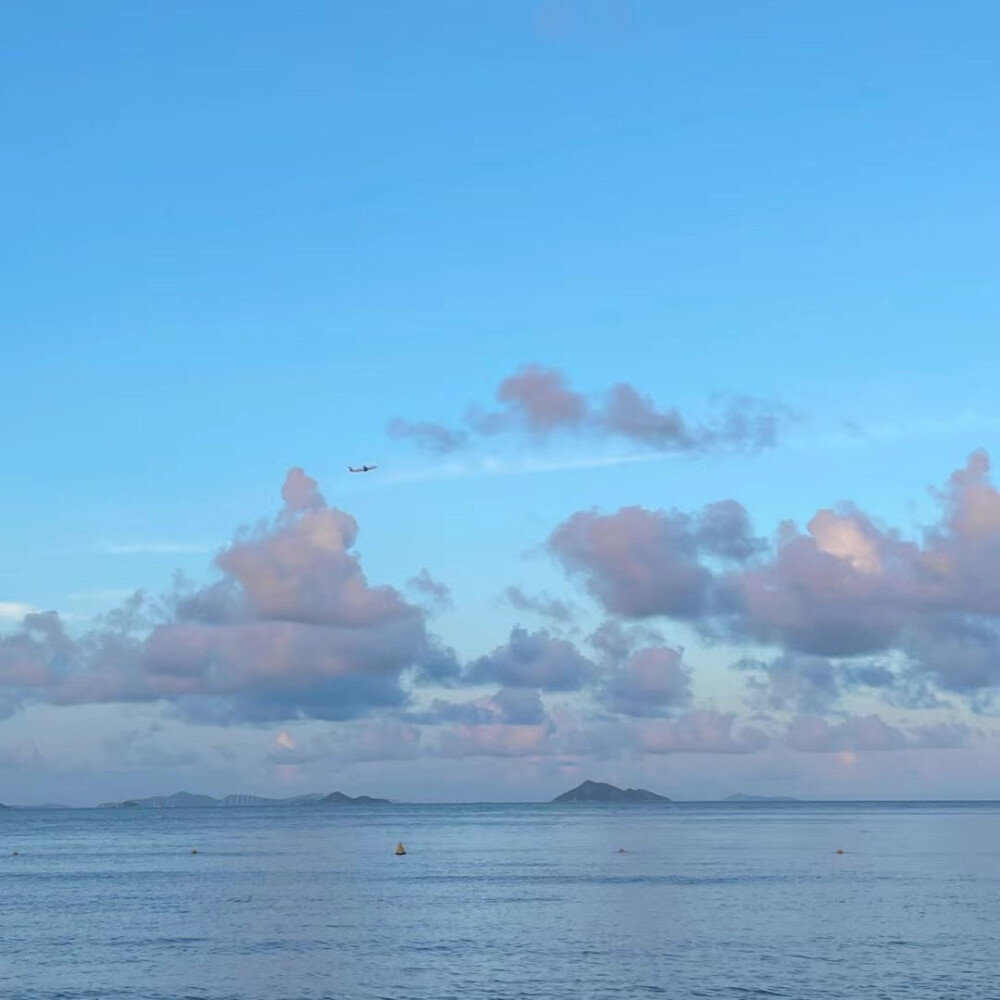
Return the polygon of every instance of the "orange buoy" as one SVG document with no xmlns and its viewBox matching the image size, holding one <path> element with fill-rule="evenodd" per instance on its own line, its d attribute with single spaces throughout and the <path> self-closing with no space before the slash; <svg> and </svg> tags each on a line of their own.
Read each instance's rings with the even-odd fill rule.
<svg viewBox="0 0 1000 1000">
<path fill-rule="evenodd" d="M 407 853 L 403 844 L 401 842 L 396 845 L 395 853 L 398 857 L 404 855 Z"/>
</svg>

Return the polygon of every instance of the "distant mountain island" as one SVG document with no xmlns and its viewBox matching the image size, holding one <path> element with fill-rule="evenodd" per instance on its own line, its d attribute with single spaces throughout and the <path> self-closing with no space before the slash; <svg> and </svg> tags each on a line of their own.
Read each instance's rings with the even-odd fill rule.
<svg viewBox="0 0 1000 1000">
<path fill-rule="evenodd" d="M 172 795 L 102 803 L 97 807 L 108 809 L 212 808 L 264 807 L 271 806 L 307 806 L 388 804 L 389 800 L 364 795 L 352 797 L 338 791 L 327 794 L 313 793 L 286 798 L 273 798 L 244 794 L 233 794 L 218 798 L 181 791 Z"/>
<path fill-rule="evenodd" d="M 622 789 L 608 783 L 586 780 L 578 786 L 554 798 L 552 803 L 579 802 L 638 803 L 671 802 L 669 798 L 644 789 Z"/>
<path fill-rule="evenodd" d="M 739 802 L 755 803 L 766 802 L 799 802 L 803 800 L 797 798 L 785 796 L 770 796 L 750 795 L 739 793 L 725 797 L 722 801 L 738 803 Z"/>
</svg>

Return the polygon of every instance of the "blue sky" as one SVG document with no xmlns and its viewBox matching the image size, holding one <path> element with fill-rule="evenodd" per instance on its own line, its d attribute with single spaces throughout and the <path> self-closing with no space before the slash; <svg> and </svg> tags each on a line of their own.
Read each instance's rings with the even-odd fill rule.
<svg viewBox="0 0 1000 1000">
<path fill-rule="evenodd" d="M 997 11 L 992 4 L 676 4 L 567 0 L 560 3 L 8 4 L 0 14 L 4 311 L 0 395 L 6 474 L 0 505 L 0 603 L 57 611 L 74 636 L 136 588 L 165 593 L 178 567 L 200 585 L 216 579 L 210 560 L 240 526 L 275 514 L 288 468 L 304 467 L 331 504 L 358 519 L 361 562 L 370 583 L 401 587 L 422 568 L 451 588 L 451 604 L 432 617 L 430 629 L 466 664 L 506 642 L 513 624 L 559 632 L 498 600 L 509 584 L 575 602 L 577 644 L 608 614 L 544 547 L 551 533 L 577 511 L 638 506 L 689 511 L 726 498 L 741 502 L 762 537 L 844 499 L 911 539 L 939 516 L 930 494 L 979 447 L 995 453 L 998 434 L 995 253 L 1000 165 Z M 354 725 L 396 726 L 380 713 L 344 722 L 295 719 L 214 727 L 175 719 L 169 699 L 55 706 L 33 696 L 0 723 L 0 799 L 119 797 L 192 784 L 209 792 L 339 784 L 406 797 L 548 794 L 576 774 L 646 780 L 660 790 L 805 792 L 818 781 L 832 796 L 886 794 L 902 782 L 914 793 L 992 795 L 989 683 L 947 708 L 906 710 L 859 691 L 829 709 L 829 720 L 875 715 L 900 726 L 946 721 L 985 731 L 970 746 L 869 752 L 853 785 L 819 753 L 794 752 L 777 741 L 758 753 L 607 756 L 565 748 L 516 756 L 418 754 L 406 763 L 352 761 Z M 469 406 L 495 407 L 498 384 L 530 362 L 555 370 L 590 399 L 623 382 L 695 423 L 710 420 L 725 398 L 751 397 L 790 411 L 775 446 L 754 454 L 661 452 L 637 442 L 583 432 L 483 436 L 458 455 L 429 455 L 385 432 L 391 417 L 459 426 Z M 753 651 L 745 639 L 708 643 L 689 623 L 653 616 L 667 644 L 684 645 L 695 692 L 686 712 L 715 707 L 750 716 L 732 660 Z M 267 757 L 277 732 L 338 743 L 305 765 L 275 764 Z M 594 705 L 543 692 L 544 707 L 590 718 Z M 413 688 L 413 705 L 489 694 Z M 380 464 L 365 478 L 347 475 L 348 462 Z M 123 733 L 153 750 L 123 754 Z"/>
</svg>

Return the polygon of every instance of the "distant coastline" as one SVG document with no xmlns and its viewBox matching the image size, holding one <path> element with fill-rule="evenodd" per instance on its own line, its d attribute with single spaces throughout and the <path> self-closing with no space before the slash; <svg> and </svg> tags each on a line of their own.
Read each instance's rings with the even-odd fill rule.
<svg viewBox="0 0 1000 1000">
<path fill-rule="evenodd" d="M 176 808 L 233 808 L 293 806 L 318 807 L 333 805 L 380 805 L 389 804 L 389 800 L 363 795 L 352 797 L 338 791 L 326 794 L 313 793 L 286 798 L 274 798 L 245 794 L 232 794 L 219 798 L 180 791 L 171 795 L 101 803 L 96 807 L 103 809 L 153 809 Z"/>
<path fill-rule="evenodd" d="M 231 794 L 217 797 L 186 792 L 85 805 L 0 803 L 0 814 L 7 816 L 16 812 L 89 809 L 120 810 L 142 810 L 176 808 L 301 808 L 387 806 L 538 806 L 568 804 L 667 804 L 689 806 L 738 805 L 878 805 L 907 804 L 918 805 L 977 804 L 996 804 L 1000 799 L 911 800 L 907 799 L 802 799 L 790 796 L 767 796 L 743 793 L 736 793 L 717 799 L 674 799 L 640 788 L 622 788 L 606 783 L 587 780 L 574 788 L 547 800 L 496 801 L 487 799 L 454 801 L 391 800 L 363 794 L 352 796 L 339 791 L 327 793 L 311 793 L 281 798 L 244 794 Z"/>
</svg>

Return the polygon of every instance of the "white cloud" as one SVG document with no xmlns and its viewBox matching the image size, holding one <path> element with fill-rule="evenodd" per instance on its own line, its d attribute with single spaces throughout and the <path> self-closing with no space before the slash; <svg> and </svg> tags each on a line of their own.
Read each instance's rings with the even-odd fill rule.
<svg viewBox="0 0 1000 1000">
<path fill-rule="evenodd" d="M 0 602 L 0 622 L 19 622 L 28 614 L 38 610 L 28 603 L 20 602 Z"/>
</svg>

